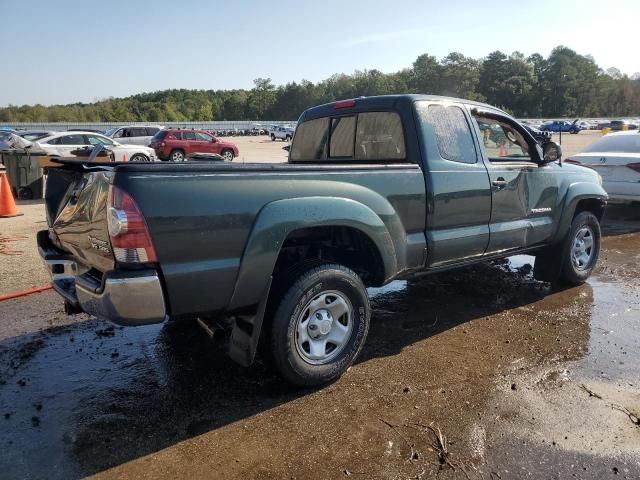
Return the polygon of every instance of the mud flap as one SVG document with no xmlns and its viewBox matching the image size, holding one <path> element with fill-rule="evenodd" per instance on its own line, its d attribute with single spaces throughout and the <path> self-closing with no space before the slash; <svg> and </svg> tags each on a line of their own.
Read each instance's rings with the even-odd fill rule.
<svg viewBox="0 0 640 480">
<path fill-rule="evenodd" d="M 230 336 L 228 354 L 232 360 L 245 367 L 250 366 L 254 360 L 259 340 L 273 277 L 270 277 L 257 308 L 256 313 L 252 316 L 238 316 L 235 321 Z"/>
<path fill-rule="evenodd" d="M 541 251 L 535 256 L 534 271 L 534 277 L 536 280 L 554 283 L 559 279 L 562 267 L 562 252 L 564 249 L 562 243 L 552 246 Z"/>
</svg>

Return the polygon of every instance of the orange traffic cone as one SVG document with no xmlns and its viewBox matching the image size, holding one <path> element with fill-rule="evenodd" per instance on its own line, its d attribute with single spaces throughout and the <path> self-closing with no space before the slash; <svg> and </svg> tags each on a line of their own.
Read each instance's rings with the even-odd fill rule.
<svg viewBox="0 0 640 480">
<path fill-rule="evenodd" d="M 14 198 L 6 175 L 4 172 L 0 172 L 0 217 L 12 217 L 16 216 L 23 215 L 22 213 L 18 212 Z"/>
</svg>

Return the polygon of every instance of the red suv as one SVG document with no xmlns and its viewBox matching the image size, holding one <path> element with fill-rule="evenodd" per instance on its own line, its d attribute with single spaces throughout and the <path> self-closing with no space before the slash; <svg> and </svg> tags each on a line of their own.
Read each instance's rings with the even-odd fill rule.
<svg viewBox="0 0 640 480">
<path fill-rule="evenodd" d="M 187 155 L 194 153 L 214 153 L 223 156 L 226 161 L 232 161 L 239 153 L 238 147 L 232 143 L 223 141 L 215 137 L 206 131 L 190 129 L 163 129 L 156 134 L 152 139 L 149 146 L 154 149 L 157 155 L 161 160 L 184 161 Z"/>
</svg>

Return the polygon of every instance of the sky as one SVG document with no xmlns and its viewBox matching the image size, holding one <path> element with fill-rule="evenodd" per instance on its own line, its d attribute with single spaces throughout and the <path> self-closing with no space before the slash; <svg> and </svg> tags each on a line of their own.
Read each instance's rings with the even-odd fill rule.
<svg viewBox="0 0 640 480">
<path fill-rule="evenodd" d="M 84 102 L 173 88 L 213 89 L 252 88 L 255 77 L 271 78 L 276 85 L 304 79 L 316 82 L 335 74 L 370 69 L 393 72 L 410 66 L 419 54 L 428 53 L 440 59 L 455 50 L 478 59 L 497 49 L 507 53 L 517 50 L 527 55 L 537 52 L 546 57 L 555 46 L 565 45 L 584 55 L 592 55 L 601 68 L 616 67 L 628 75 L 640 71 L 639 0 L 619 0 L 615 2 L 580 0 L 493 1 L 369 0 L 272 0 L 182 1 L 110 0 L 0 0 L 0 43 L 3 52 L 0 71 L 0 106 L 41 103 L 45 105 Z"/>
</svg>

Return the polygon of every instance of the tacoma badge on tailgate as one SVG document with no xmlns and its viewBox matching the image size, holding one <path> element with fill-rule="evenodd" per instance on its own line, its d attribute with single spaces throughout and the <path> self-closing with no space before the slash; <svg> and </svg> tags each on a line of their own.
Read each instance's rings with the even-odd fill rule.
<svg viewBox="0 0 640 480">
<path fill-rule="evenodd" d="M 90 235 L 88 235 L 88 239 L 89 239 L 91 243 L 91 247 L 106 253 L 111 253 L 109 242 L 97 238 Z"/>
</svg>

